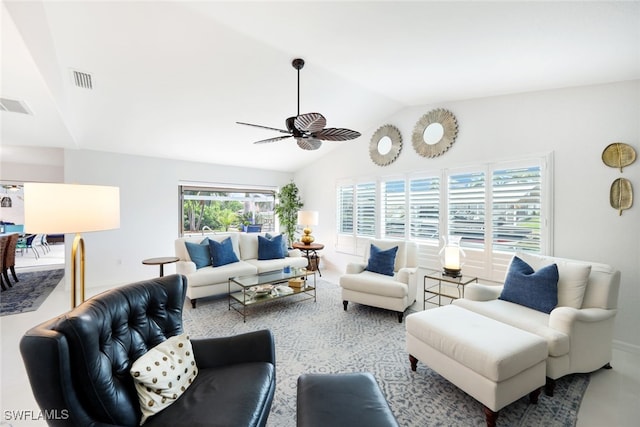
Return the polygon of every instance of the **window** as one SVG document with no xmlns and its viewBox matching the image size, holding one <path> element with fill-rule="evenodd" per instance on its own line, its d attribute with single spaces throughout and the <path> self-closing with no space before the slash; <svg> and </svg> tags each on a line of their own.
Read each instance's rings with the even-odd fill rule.
<svg viewBox="0 0 640 427">
<path fill-rule="evenodd" d="M 231 188 L 180 186 L 181 224 L 181 234 L 194 233 L 201 233 L 205 231 L 223 231 L 243 229 L 243 226 L 254 224 L 260 225 L 262 231 L 273 231 L 275 227 L 274 213 L 275 197 L 275 190 L 264 190 Z"/>
<path fill-rule="evenodd" d="M 448 220 L 447 227 L 449 235 L 454 235 L 459 236 L 463 239 L 461 245 L 479 248 L 484 248 L 485 218 L 485 176 L 484 172 L 471 172 L 452 175 L 448 176 L 448 211 L 447 216 Z"/>
<path fill-rule="evenodd" d="M 505 254 L 520 250 L 546 254 L 550 248 L 551 232 L 545 220 L 551 209 L 552 200 L 549 167 L 552 157 L 548 155 L 519 161 L 480 165 L 463 169 L 455 169 L 383 179 L 376 182 L 346 183 L 338 187 L 339 218 L 338 223 L 338 247 L 348 252 L 357 251 L 364 240 L 360 237 L 405 238 L 421 243 L 423 249 L 428 246 L 431 261 L 442 234 L 460 236 L 462 246 L 474 252 L 474 267 L 484 268 Z M 504 254 L 494 259 L 497 252 Z M 501 267 L 500 260 L 495 265 Z"/>
<path fill-rule="evenodd" d="M 429 177 L 425 178 L 410 179 L 409 183 L 409 216 L 410 238 L 415 240 L 434 239 L 439 239 L 439 233 L 440 177 Z"/>
<path fill-rule="evenodd" d="M 355 204 L 356 214 L 356 232 L 357 236 L 365 236 L 376 237 L 376 184 L 375 182 L 356 184 Z"/>
<path fill-rule="evenodd" d="M 405 180 L 397 180 L 395 181 L 387 181 L 382 184 L 383 188 L 382 192 L 383 200 L 382 207 L 383 205 L 383 217 L 384 236 L 391 238 L 405 238 L 405 217 L 406 207 Z"/>
<path fill-rule="evenodd" d="M 509 251 L 521 250 L 523 251 L 540 252 L 541 246 L 541 170 L 540 166 L 494 170 L 492 178 L 492 242 L 494 250 Z"/>
</svg>

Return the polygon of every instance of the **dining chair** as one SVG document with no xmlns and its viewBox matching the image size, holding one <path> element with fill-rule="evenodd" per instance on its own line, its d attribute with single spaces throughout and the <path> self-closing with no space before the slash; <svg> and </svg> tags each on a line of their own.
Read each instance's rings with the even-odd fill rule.
<svg viewBox="0 0 640 427">
<path fill-rule="evenodd" d="M 19 282 L 15 269 L 15 257 L 17 244 L 19 237 L 18 233 L 13 233 L 8 236 L 8 241 L 7 248 L 5 252 L 3 257 L 4 261 L 2 267 L 2 274 L 5 280 L 10 284 L 8 273 L 10 271 L 15 282 Z"/>
<path fill-rule="evenodd" d="M 2 264 L 2 271 L 5 272 L 5 253 L 8 249 L 9 237 L 10 236 L 4 235 L 0 237 L 0 261 Z M 3 274 L 0 277 L 0 284 L 2 291 L 7 290 L 7 286 L 12 287 L 11 283 L 8 279 L 8 277 Z M 5 278 L 7 282 L 5 285 Z"/>
</svg>

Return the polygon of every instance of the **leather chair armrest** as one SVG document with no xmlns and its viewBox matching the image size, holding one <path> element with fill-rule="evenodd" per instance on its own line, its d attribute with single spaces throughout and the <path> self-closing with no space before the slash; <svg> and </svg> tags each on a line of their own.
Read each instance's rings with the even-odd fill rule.
<svg viewBox="0 0 640 427">
<path fill-rule="evenodd" d="M 347 264 L 346 271 L 347 274 L 357 274 L 363 272 L 365 269 L 367 264 L 360 262 L 351 262 Z"/>
<path fill-rule="evenodd" d="M 475 283 L 473 283 L 466 285 L 463 298 L 476 301 L 488 301 L 497 299 L 500 295 L 504 286 L 498 285 L 487 285 Z"/>
<path fill-rule="evenodd" d="M 243 334 L 226 337 L 199 339 L 191 339 L 192 344 L 197 366 L 201 369 L 236 364 L 255 362 L 265 362 L 275 364 L 275 349 L 273 336 L 270 330 L 260 330 Z"/>
</svg>

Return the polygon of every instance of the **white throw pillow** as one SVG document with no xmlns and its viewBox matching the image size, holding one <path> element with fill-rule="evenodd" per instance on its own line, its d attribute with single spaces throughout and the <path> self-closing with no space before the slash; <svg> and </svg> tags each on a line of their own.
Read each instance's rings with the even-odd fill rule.
<svg viewBox="0 0 640 427">
<path fill-rule="evenodd" d="M 540 268 L 555 263 L 557 264 L 559 277 L 558 284 L 558 306 L 581 309 L 588 280 L 591 270 L 591 265 L 586 263 L 574 262 L 557 258 L 525 253 L 519 253 L 516 255 L 522 259 L 530 265 L 537 271 Z"/>
<path fill-rule="evenodd" d="M 198 374 L 198 370 L 196 366 L 191 343 L 187 334 L 182 334 L 168 339 L 150 350 L 134 362 L 130 370 L 138 395 L 142 416 L 140 425 L 144 424 L 148 418 L 166 408 L 178 399 L 191 384 Z"/>
</svg>

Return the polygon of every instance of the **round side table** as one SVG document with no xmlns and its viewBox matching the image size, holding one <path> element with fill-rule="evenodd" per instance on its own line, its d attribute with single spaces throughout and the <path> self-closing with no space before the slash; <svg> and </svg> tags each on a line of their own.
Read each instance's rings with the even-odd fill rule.
<svg viewBox="0 0 640 427">
<path fill-rule="evenodd" d="M 179 261 L 179 257 L 159 257 L 155 258 L 151 258 L 143 260 L 142 263 L 146 265 L 159 265 L 160 271 L 160 277 L 164 277 L 164 270 L 163 268 L 165 264 L 175 263 L 175 262 Z"/>
</svg>

